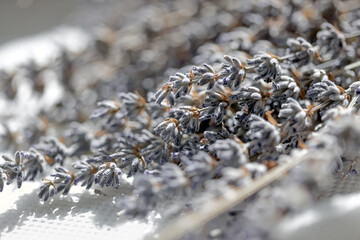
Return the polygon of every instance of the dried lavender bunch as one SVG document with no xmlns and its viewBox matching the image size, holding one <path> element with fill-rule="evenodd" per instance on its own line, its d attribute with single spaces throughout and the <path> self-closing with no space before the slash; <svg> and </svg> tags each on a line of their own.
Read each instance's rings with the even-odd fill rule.
<svg viewBox="0 0 360 240">
<path fill-rule="evenodd" d="M 306 147 L 314 152 L 318 150 L 325 155 L 316 154 L 316 159 L 331 158 L 336 166 L 328 169 L 341 169 L 343 159 L 356 157 L 355 146 L 349 143 L 357 140 L 356 135 L 346 134 L 352 130 L 353 119 L 346 122 L 332 134 L 330 130 L 336 125 L 336 119 L 357 114 L 358 109 L 357 76 L 359 72 L 356 32 L 350 35 L 341 32 L 350 32 L 355 27 L 343 27 L 357 20 L 352 14 L 340 17 L 328 13 L 334 7 L 332 1 L 310 2 L 272 2 L 257 1 L 244 5 L 242 1 L 234 4 L 190 1 L 181 5 L 158 2 L 151 9 L 141 8 L 136 16 L 149 15 L 149 21 L 128 18 L 128 25 L 114 26 L 106 25 L 106 34 L 96 33 L 92 47 L 75 57 L 63 50 L 57 67 L 29 64 L 26 78 L 33 82 L 32 92 L 39 94 L 46 90 L 45 71 L 54 71 L 61 81 L 63 98 L 56 103 L 53 110 L 39 109 L 50 121 L 60 125 L 49 129 L 63 137 L 64 141 L 53 138 L 35 139 L 34 151 L 22 152 L 23 166 L 15 160 L 7 161 L 13 167 L 0 166 L 0 191 L 9 177 L 13 180 L 21 175 L 11 167 L 23 168 L 27 179 L 32 180 L 41 173 L 41 158 L 56 171 L 52 180 L 44 180 L 38 197 L 45 201 L 56 193 L 67 194 L 74 183 L 90 189 L 95 184 L 105 187 L 120 188 L 121 172 L 135 178 L 133 195 L 120 204 L 127 214 L 134 216 L 144 216 L 160 207 L 175 206 L 180 210 L 197 209 L 203 202 L 222 197 L 225 189 L 244 186 L 266 173 L 271 168 L 297 156 L 297 149 Z M 302 189 L 307 193 L 314 190 L 315 167 L 307 165 L 286 189 Z M 239 236 L 252 236 L 248 229 L 256 229 L 265 235 L 271 231 L 270 224 L 260 230 L 255 223 L 251 228 L 243 222 L 234 222 L 233 226 L 226 226 L 219 236 L 235 239 Z M 284 201 L 269 209 L 270 215 L 300 209 L 290 201 Z M 16 135 L 8 129 L 9 145 L 18 149 Z M 57 129 L 68 129 L 70 120 L 84 123 L 61 134 Z M 15 97 L 16 87 L 8 75 L 7 89 Z M 281 187 L 274 190 L 259 199 L 274 198 Z M 72 161 L 74 172 L 60 167 Z M 165 14 L 171 20 L 166 24 L 159 24 Z M 326 21 L 339 24 L 340 30 L 327 23 L 319 25 Z M 163 80 L 162 72 L 167 80 L 157 89 L 153 88 Z M 262 217 L 256 213 L 251 224 Z M 184 14 L 184 9 L 198 9 Z M 103 120 L 98 130 L 97 119 Z M 201 195 L 203 200 L 193 200 Z M 329 167 L 326 162 L 321 169 Z M 92 105 L 98 101 L 98 108 Z M 112 98 L 117 93 L 118 99 Z M 110 35 L 116 39 L 109 40 Z M 129 92 L 136 89 L 140 92 Z"/>
</svg>

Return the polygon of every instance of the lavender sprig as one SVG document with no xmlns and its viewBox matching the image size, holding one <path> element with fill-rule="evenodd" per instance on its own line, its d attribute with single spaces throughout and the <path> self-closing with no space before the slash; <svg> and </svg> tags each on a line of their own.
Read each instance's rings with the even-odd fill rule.
<svg viewBox="0 0 360 240">
<path fill-rule="evenodd" d="M 106 186 L 107 187 L 112 186 L 116 188 L 120 188 L 120 181 L 121 169 L 117 167 L 115 163 L 109 162 L 107 162 L 99 167 L 99 169 L 95 175 L 94 176 L 95 184 L 99 184 L 102 187 Z"/>
<path fill-rule="evenodd" d="M 255 67 L 256 73 L 257 71 L 258 76 L 255 77 L 255 81 L 256 80 L 264 79 L 266 82 L 270 82 L 280 77 L 281 75 L 281 67 L 278 59 L 273 55 L 272 55 L 265 53 L 261 53 L 263 54 L 258 54 L 253 57 L 252 59 L 248 59 L 247 62 L 248 65 Z"/>
<path fill-rule="evenodd" d="M 16 152 L 14 155 L 14 159 L 12 159 L 4 155 L 4 156 L 1 157 L 6 161 L 4 163 L 0 165 L 0 167 L 3 171 L 1 172 L 4 173 L 8 176 L 7 179 L 7 185 L 11 184 L 12 183 L 16 180 L 17 186 L 19 189 L 22 185 L 23 179 L 23 174 L 24 170 L 23 163 L 20 152 Z"/>
</svg>

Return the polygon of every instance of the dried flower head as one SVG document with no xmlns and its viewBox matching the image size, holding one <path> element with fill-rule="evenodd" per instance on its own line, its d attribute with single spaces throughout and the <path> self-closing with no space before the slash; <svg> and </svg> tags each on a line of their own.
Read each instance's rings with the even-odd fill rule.
<svg viewBox="0 0 360 240">
<path fill-rule="evenodd" d="M 112 186 L 118 189 L 120 185 L 120 181 L 121 169 L 117 167 L 115 163 L 111 162 L 107 162 L 99 167 L 99 169 L 94 176 L 95 184 L 98 184 L 102 187 L 106 186 L 107 187 Z"/>
<path fill-rule="evenodd" d="M 4 155 L 4 156 L 1 157 L 6 161 L 4 163 L 0 165 L 0 167 L 7 176 L 7 186 L 16 180 L 17 186 L 19 188 L 21 187 L 23 180 L 23 174 L 24 170 L 23 163 L 20 152 L 16 152 L 14 155 L 14 159 L 12 159 Z"/>
<path fill-rule="evenodd" d="M 255 67 L 256 73 L 257 71 L 258 76 L 255 77 L 255 80 L 259 80 L 262 79 L 266 81 L 266 82 L 270 82 L 280 77 L 281 75 L 281 67 L 279 61 L 276 56 L 273 55 L 269 53 L 261 53 L 263 54 L 259 54 L 255 55 L 252 59 L 248 59 L 247 62 L 248 65 Z"/>
<path fill-rule="evenodd" d="M 346 46 L 345 37 L 341 32 L 332 25 L 330 23 L 324 22 L 324 23 L 320 25 L 322 30 L 317 33 L 317 43 L 320 47 L 320 55 L 326 58 L 331 58 L 336 56 L 340 54 L 340 53 L 345 47 Z"/>
</svg>

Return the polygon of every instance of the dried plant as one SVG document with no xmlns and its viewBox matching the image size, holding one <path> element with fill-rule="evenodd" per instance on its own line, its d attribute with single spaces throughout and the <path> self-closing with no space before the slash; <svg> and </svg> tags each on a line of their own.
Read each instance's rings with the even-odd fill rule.
<svg viewBox="0 0 360 240">
<path fill-rule="evenodd" d="M 271 169 L 301 158 L 303 162 L 299 171 L 290 172 L 287 180 L 276 183 L 253 199 L 256 204 L 243 212 L 231 225 L 223 226 L 219 215 L 209 224 L 208 235 L 218 239 L 261 238 L 270 234 L 279 217 L 302 209 L 289 198 L 281 197 L 282 201 L 266 208 L 266 214 L 261 212 L 267 199 L 276 199 L 278 190 L 285 197 L 292 189 L 304 201 L 316 199 L 316 188 L 330 171 L 342 171 L 343 161 L 358 159 L 359 115 L 360 35 L 355 15 L 347 14 L 341 17 L 328 11 L 333 8 L 332 1 L 280 1 L 259 1 L 249 2 L 236 2 L 186 1 L 183 6 L 156 0 L 152 9 L 143 8 L 131 15 L 139 16 L 148 10 L 152 17 L 147 21 L 129 20 L 130 26 L 107 26 L 105 30 L 116 39 L 109 40 L 109 35 L 94 34 L 93 44 L 81 54 L 72 57 L 64 48 L 59 63 L 42 68 L 33 62 L 28 65 L 25 77 L 20 71 L 0 77 L 6 80 L 6 87 L 1 97 L 12 99 L 17 95 L 14 77 L 25 78 L 33 82 L 31 92 L 37 96 L 45 91 L 41 84 L 46 84 L 44 71 L 53 71 L 58 78 L 63 97 L 56 102 L 51 110 L 39 107 L 35 112 L 40 114 L 28 125 L 42 123 L 41 127 L 22 133 L 20 138 L 7 126 L 1 137 L 9 152 L 22 148 L 30 151 L 17 151 L 13 159 L 3 155 L 4 163 L 0 162 L 0 192 L 8 184 L 16 182 L 19 189 L 25 180 L 37 181 L 43 178 L 38 197 L 45 202 L 59 192 L 66 196 L 75 184 L 90 190 L 94 186 L 113 188 L 120 193 L 122 180 L 132 176 L 133 194 L 125 197 L 117 196 L 119 209 L 127 216 L 143 218 L 155 210 L 164 212 L 162 222 L 166 221 L 178 213 L 197 210 L 206 202 L 221 199 L 229 189 L 237 189 L 251 185 L 253 181 L 267 175 Z M 48 179 L 44 177 L 44 169 L 55 171 Z M 37 143 L 26 144 L 22 139 L 31 139 Z M 165 14 L 171 21 L 163 23 Z M 196 231 L 186 237 L 192 239 Z M 187 9 L 198 9 L 185 14 Z M 313 10 L 311 15 L 308 10 L 310 6 Z"/>
</svg>

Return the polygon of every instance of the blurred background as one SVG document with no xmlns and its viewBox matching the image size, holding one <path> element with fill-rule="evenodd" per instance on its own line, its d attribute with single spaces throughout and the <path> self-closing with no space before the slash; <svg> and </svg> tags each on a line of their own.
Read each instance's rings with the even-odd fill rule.
<svg viewBox="0 0 360 240">
<path fill-rule="evenodd" d="M 26 37 L 30 35 L 37 34 L 49 30 L 62 24 L 68 23 L 75 18 L 77 12 L 80 6 L 83 1 L 79 0 L 60 0 L 62 1 L 54 0 L 2 0 L 0 3 L 0 45 L 22 37 Z"/>
</svg>

